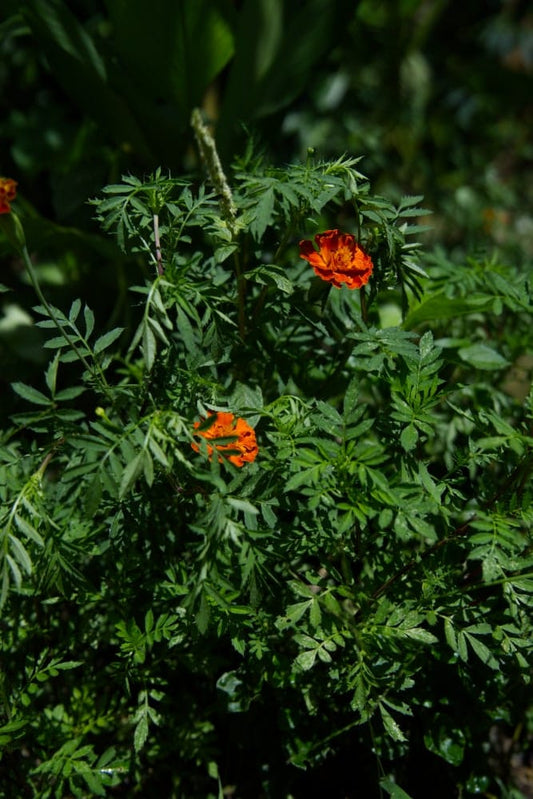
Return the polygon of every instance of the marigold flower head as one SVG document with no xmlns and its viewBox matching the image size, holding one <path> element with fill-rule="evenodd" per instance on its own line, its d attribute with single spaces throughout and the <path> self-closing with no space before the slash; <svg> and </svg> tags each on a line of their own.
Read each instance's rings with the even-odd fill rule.
<svg viewBox="0 0 533 799">
<path fill-rule="evenodd" d="M 7 178 L 0 178 L 0 214 L 7 213 L 11 211 L 10 203 L 16 198 L 16 189 L 17 183 L 13 179 Z"/>
<path fill-rule="evenodd" d="M 318 276 L 338 287 L 345 283 L 349 289 L 357 289 L 366 284 L 373 270 L 373 264 L 371 259 L 360 246 L 352 234 L 341 233 L 336 229 L 315 235 L 315 241 L 318 246 L 318 252 L 314 247 L 311 240 L 300 240 L 300 257 L 308 261 Z"/>
<path fill-rule="evenodd" d="M 214 448 L 219 452 L 228 452 L 227 459 L 235 465 L 241 467 L 247 462 L 253 462 L 258 454 L 258 448 L 254 429 L 243 419 L 235 417 L 231 412 L 208 412 L 208 421 L 213 416 L 217 417 L 206 429 L 200 429 L 206 425 L 207 420 L 193 423 L 196 431 L 194 435 L 201 436 L 208 441 L 212 441 L 214 446 L 208 445 L 208 453 L 211 458 Z M 192 447 L 197 453 L 200 449 L 198 443 L 191 443 Z M 222 463 L 223 457 L 219 456 L 218 460 Z M 217 439 L 222 440 L 217 444 Z"/>
</svg>

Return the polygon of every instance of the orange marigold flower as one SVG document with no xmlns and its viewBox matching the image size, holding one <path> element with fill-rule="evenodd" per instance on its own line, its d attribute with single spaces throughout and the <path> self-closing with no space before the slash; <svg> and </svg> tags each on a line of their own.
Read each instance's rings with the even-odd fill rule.
<svg viewBox="0 0 533 799">
<path fill-rule="evenodd" d="M 198 429 L 206 426 L 207 420 L 194 423 L 195 435 L 199 435 L 209 441 L 213 441 L 216 451 L 232 453 L 227 455 L 228 460 L 238 467 L 242 466 L 247 462 L 253 462 L 258 454 L 258 448 L 254 429 L 243 419 L 235 417 L 231 412 L 209 412 L 208 417 L 216 416 L 215 420 L 205 429 Z M 199 451 L 199 444 L 191 443 L 192 448 L 197 452 Z M 213 446 L 208 444 L 208 453 L 211 458 L 213 451 Z M 220 443 L 216 443 L 217 439 L 224 439 Z M 223 458 L 219 456 L 218 461 L 222 462 Z"/>
<path fill-rule="evenodd" d="M 344 282 L 349 289 L 357 289 L 366 284 L 373 270 L 373 264 L 371 259 L 360 246 L 352 234 L 341 233 L 336 229 L 315 235 L 315 241 L 318 246 L 318 252 L 314 247 L 311 240 L 300 240 L 300 257 L 308 261 L 318 276 L 339 288 Z"/>
<path fill-rule="evenodd" d="M 10 203 L 16 198 L 16 190 L 17 182 L 9 178 L 0 178 L 0 214 L 9 213 L 11 209 Z"/>
</svg>

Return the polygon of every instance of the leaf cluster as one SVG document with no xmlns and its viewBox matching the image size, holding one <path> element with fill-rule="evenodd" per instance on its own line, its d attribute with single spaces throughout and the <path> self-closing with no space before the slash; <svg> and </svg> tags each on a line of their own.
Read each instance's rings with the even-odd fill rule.
<svg viewBox="0 0 533 799">
<path fill-rule="evenodd" d="M 6 772 L 14 785 L 27 781 L 36 796 L 101 795 L 130 779 L 143 790 L 212 796 L 242 778 L 242 793 L 275 795 L 277 780 L 299 788 L 292 766 L 317 768 L 349 746 L 380 763 L 382 789 L 394 797 L 408 796 L 409 778 L 400 764 L 418 743 L 450 765 L 463 790 L 488 773 L 482 757 L 483 723 L 516 720 L 508 686 L 520 697 L 530 683 L 532 578 L 531 531 L 532 393 L 522 400 L 506 388 L 509 366 L 518 356 L 532 308 L 523 273 L 498 263 L 453 264 L 440 253 L 424 257 L 408 236 L 420 234 L 418 197 L 406 197 L 397 205 L 373 195 L 354 158 L 274 169 L 251 151 L 237 162 L 230 182 L 237 216 L 231 220 L 211 189 L 155 173 L 146 183 L 128 176 L 93 202 L 104 227 L 147 258 L 154 277 L 131 291 L 139 323 L 131 330 L 116 328 L 97 334 L 93 312 L 77 300 L 67 314 L 45 303 L 36 308 L 52 357 L 41 389 L 19 381 L 12 388 L 31 409 L 15 416 L 0 445 L 1 541 L 4 672 L 1 738 Z M 324 284 L 298 256 L 297 241 L 333 227 L 353 232 L 375 263 L 370 284 L 358 293 Z M 238 469 L 223 454 L 209 459 L 205 441 L 193 451 L 194 423 L 216 410 L 231 412 L 254 426 L 260 448 L 256 461 Z M 255 773 L 239 777 L 238 757 L 251 757 L 246 731 L 259 730 L 264 747 Z M 482 718 L 466 725 L 457 696 L 467 705 L 483 700 Z M 399 324 L 383 325 L 384 306 L 392 307 Z M 263 776 L 268 762 L 284 763 L 271 778 Z M 23 730 L 28 757 L 18 758 Z"/>
</svg>

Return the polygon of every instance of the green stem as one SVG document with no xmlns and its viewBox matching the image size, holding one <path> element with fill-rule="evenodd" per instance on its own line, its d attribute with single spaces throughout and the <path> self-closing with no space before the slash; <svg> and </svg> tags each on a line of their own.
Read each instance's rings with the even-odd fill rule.
<svg viewBox="0 0 533 799">
<path fill-rule="evenodd" d="M 50 318 L 54 323 L 59 332 L 65 340 L 66 344 L 75 352 L 78 358 L 85 367 L 90 376 L 96 377 L 96 371 L 101 384 L 102 391 L 110 397 L 110 387 L 102 371 L 97 364 L 95 369 L 89 362 L 59 320 L 54 310 L 47 300 L 43 293 L 36 273 L 26 246 L 21 250 L 25 265 L 27 270 L 33 287 L 39 300 L 46 310 Z"/>
<path fill-rule="evenodd" d="M 161 250 L 160 240 L 159 223 L 159 217 L 157 213 L 154 213 L 153 217 L 154 237 L 156 253 L 156 262 L 158 275 L 162 276 L 164 272 Z"/>
<path fill-rule="evenodd" d="M 237 209 L 234 202 L 232 193 L 221 163 L 216 147 L 215 141 L 208 128 L 203 122 L 200 110 L 195 108 L 191 116 L 191 122 L 198 145 L 201 158 L 208 172 L 210 180 L 219 196 L 221 211 L 231 233 L 232 239 L 236 238 L 238 233 L 237 216 Z"/>
<path fill-rule="evenodd" d="M 191 116 L 191 122 L 195 135 L 201 159 L 206 167 L 210 179 L 219 197 L 220 208 L 222 216 L 226 223 L 233 242 L 238 238 L 239 228 L 237 220 L 237 210 L 230 187 L 222 166 L 216 147 L 215 141 L 208 128 L 203 122 L 200 110 L 195 108 Z M 238 323 L 241 340 L 245 338 L 246 328 L 245 299 L 246 289 L 246 281 L 236 252 L 234 258 L 238 300 Z"/>
</svg>

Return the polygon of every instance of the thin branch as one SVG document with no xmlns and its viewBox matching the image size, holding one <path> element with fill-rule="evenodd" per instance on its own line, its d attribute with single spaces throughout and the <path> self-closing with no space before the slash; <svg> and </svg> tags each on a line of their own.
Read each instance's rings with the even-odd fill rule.
<svg viewBox="0 0 533 799">
<path fill-rule="evenodd" d="M 164 273 L 164 268 L 162 258 L 160 241 L 159 224 L 159 219 L 158 214 L 154 214 L 153 216 L 154 236 L 156 253 L 156 257 L 157 271 L 159 276 L 162 276 Z"/>
</svg>

